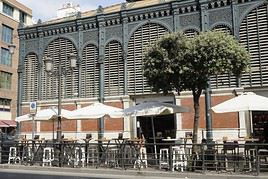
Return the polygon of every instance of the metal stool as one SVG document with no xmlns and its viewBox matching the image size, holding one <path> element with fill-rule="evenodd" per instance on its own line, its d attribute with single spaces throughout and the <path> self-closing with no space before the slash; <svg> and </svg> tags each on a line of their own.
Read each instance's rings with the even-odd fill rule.
<svg viewBox="0 0 268 179">
<path fill-rule="evenodd" d="M 99 163 L 99 156 L 98 147 L 96 146 L 89 146 L 87 150 L 87 163 L 93 165 L 91 166 L 96 166 L 94 165 Z"/>
<path fill-rule="evenodd" d="M 43 165 L 44 167 L 47 163 L 50 167 L 52 165 L 52 161 L 54 161 L 54 148 L 50 147 L 45 147 L 43 151 Z"/>
<path fill-rule="evenodd" d="M 137 165 L 138 167 L 139 168 L 143 168 L 143 167 L 147 168 L 148 165 L 147 160 L 147 156 L 146 147 L 140 147 L 138 155 L 138 159 L 136 159 L 134 164 L 134 168 L 136 168 Z"/>
<path fill-rule="evenodd" d="M 76 146 L 75 151 L 74 166 L 78 166 L 80 163 L 81 161 L 82 167 L 84 167 L 85 163 L 85 158 L 86 160 L 85 153 L 85 148 L 79 147 L 77 147 Z"/>
<path fill-rule="evenodd" d="M 159 164 L 159 169 L 164 168 L 169 168 L 169 149 L 167 148 L 164 148 L 160 149 Z"/>
<path fill-rule="evenodd" d="M 175 168 L 176 169 L 178 170 L 180 166 L 181 173 L 182 171 L 183 173 L 183 169 L 187 166 L 187 161 L 185 155 L 184 149 L 180 147 L 176 146 L 172 147 L 172 170 L 173 172 Z"/>
<path fill-rule="evenodd" d="M 118 167 L 119 165 L 119 157 L 118 159 L 119 153 L 119 149 L 117 148 L 113 148 L 114 147 L 106 149 L 108 150 L 107 153 L 108 151 L 107 155 L 106 164 L 109 166 Z"/>
<path fill-rule="evenodd" d="M 20 157 L 16 155 L 18 155 L 17 152 L 17 148 L 15 147 L 10 147 L 9 152 L 8 164 L 10 164 L 12 160 L 13 161 L 15 165 L 17 162 L 17 160 L 19 164 L 20 162 Z"/>
<path fill-rule="evenodd" d="M 33 158 L 33 154 L 32 147 L 28 146 L 25 146 L 24 148 L 23 146 L 22 159 L 24 162 L 28 162 L 32 160 Z"/>
</svg>

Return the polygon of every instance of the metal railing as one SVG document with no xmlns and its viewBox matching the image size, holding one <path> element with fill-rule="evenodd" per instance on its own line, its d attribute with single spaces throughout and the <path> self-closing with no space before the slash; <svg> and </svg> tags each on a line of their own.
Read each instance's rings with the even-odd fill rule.
<svg viewBox="0 0 268 179">
<path fill-rule="evenodd" d="M 204 172 L 209 170 L 219 172 L 224 171 L 239 172 L 243 172 L 257 175 L 268 170 L 268 144 L 252 143 L 248 143 L 240 144 L 236 142 L 214 143 L 203 143 L 194 145 L 190 144 L 160 143 L 155 144 L 149 143 L 135 143 L 127 141 L 120 142 L 116 141 L 112 141 L 99 143 L 95 142 L 87 142 L 79 143 L 75 141 L 68 140 L 59 142 L 52 141 L 30 140 L 24 140 L 7 144 L 1 143 L 0 154 L 1 164 L 32 165 L 58 167 L 105 167 L 123 169 L 127 169 L 146 170 L 146 168 L 151 168 L 163 170 L 177 171 L 200 171 Z"/>
</svg>

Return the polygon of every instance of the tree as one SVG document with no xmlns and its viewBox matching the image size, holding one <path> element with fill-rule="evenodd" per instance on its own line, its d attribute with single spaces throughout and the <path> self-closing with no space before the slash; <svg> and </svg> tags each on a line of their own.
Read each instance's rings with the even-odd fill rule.
<svg viewBox="0 0 268 179">
<path fill-rule="evenodd" d="M 154 91 L 168 93 L 175 90 L 179 93 L 184 90 L 188 90 L 192 91 L 194 106 L 194 110 L 193 143 L 197 144 L 199 120 L 200 113 L 199 100 L 202 92 L 206 87 L 210 77 L 216 75 L 227 73 L 231 73 L 238 77 L 240 76 L 242 72 L 247 70 L 249 65 L 250 56 L 246 49 L 240 45 L 238 41 L 232 36 L 222 32 L 211 31 L 209 32 L 203 32 L 192 38 L 185 37 L 182 33 L 176 33 L 168 34 L 157 41 L 155 44 L 148 48 L 144 58 L 144 74 L 150 86 L 152 86 Z"/>
</svg>

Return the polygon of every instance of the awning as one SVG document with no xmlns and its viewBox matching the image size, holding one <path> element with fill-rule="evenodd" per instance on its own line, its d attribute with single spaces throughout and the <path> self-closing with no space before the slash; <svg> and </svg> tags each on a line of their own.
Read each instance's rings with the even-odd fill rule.
<svg viewBox="0 0 268 179">
<path fill-rule="evenodd" d="M 0 127 L 16 127 L 17 125 L 15 121 L 11 120 L 0 120 Z"/>
</svg>

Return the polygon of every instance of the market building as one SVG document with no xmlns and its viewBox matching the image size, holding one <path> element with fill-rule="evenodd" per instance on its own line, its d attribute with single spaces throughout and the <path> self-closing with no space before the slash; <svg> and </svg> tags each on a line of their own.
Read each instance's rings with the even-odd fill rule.
<svg viewBox="0 0 268 179">
<path fill-rule="evenodd" d="M 206 137 L 206 113 L 205 106 L 209 107 L 231 98 L 243 91 L 251 91 L 268 97 L 267 89 L 268 83 L 268 52 L 267 48 L 268 32 L 268 10 L 267 1 L 263 0 L 148 0 L 144 1 L 131 1 L 107 7 L 99 7 L 98 9 L 85 12 L 75 12 L 71 16 L 60 18 L 19 29 L 20 45 L 20 51 L 18 75 L 19 86 L 18 91 L 18 115 L 29 113 L 29 103 L 36 100 L 38 110 L 58 105 L 59 91 L 62 108 L 70 110 L 83 107 L 98 101 L 115 107 L 126 108 L 144 101 L 161 101 L 185 106 L 193 107 L 193 100 L 190 92 L 183 92 L 180 96 L 174 93 L 165 96 L 161 94 L 154 93 L 143 76 L 142 66 L 143 62 L 143 55 L 147 47 L 157 39 L 167 33 L 181 31 L 190 37 L 202 31 L 215 30 L 221 30 L 233 35 L 248 49 L 251 55 L 251 71 L 243 74 L 240 80 L 229 74 L 211 77 L 211 87 L 207 91 L 208 99 L 203 94 L 200 100 L 200 122 L 199 139 Z M 137 132 L 137 127 L 141 127 L 145 135 L 149 140 L 151 133 L 150 120 L 141 117 L 137 118 L 128 117 L 113 119 L 106 117 L 99 120 L 80 120 L 62 121 L 62 130 L 65 136 L 85 137 L 88 132 L 96 136 L 100 132 L 107 136 L 117 136 L 118 132 L 123 132 L 125 136 L 135 136 Z M 183 137 L 192 131 L 194 112 L 174 115 L 155 117 L 155 131 L 167 137 Z M 219 114 L 211 113 L 213 133 L 214 138 L 225 136 L 236 137 L 245 136 L 246 124 L 243 113 L 233 113 Z M 65 73 L 59 76 L 61 80 L 60 90 L 58 86 L 59 79 L 45 72 L 44 60 L 48 57 L 52 58 L 54 63 L 54 71 L 58 70 L 57 66 L 61 66 Z M 50 121 L 36 123 L 35 131 L 44 137 L 51 138 L 51 131 L 55 131 L 55 125 Z M 30 135 L 32 130 L 32 122 L 23 122 L 20 126 L 20 133 Z M 79 62 L 74 70 L 69 70 L 70 65 L 68 59 L 73 53 Z M 253 114 L 263 118 L 260 125 L 264 125 L 268 119 L 264 111 Z M 257 128 L 252 131 L 263 135 L 261 129 Z"/>
</svg>

